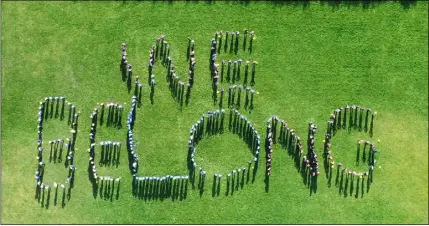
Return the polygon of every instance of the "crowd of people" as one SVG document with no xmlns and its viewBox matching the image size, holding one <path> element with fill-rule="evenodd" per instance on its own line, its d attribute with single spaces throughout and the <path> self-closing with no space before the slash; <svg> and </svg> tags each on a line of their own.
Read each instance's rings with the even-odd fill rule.
<svg viewBox="0 0 429 226">
<path fill-rule="evenodd" d="M 189 176 L 171 176 L 169 175 L 161 177 L 155 176 L 138 176 L 139 158 L 137 154 L 133 133 L 136 117 L 136 110 L 138 103 L 138 98 L 133 95 L 132 100 L 131 108 L 127 118 L 127 146 L 130 162 L 130 168 L 132 175 L 132 190 L 134 196 L 140 199 L 162 199 L 170 197 L 174 200 L 186 198 L 188 182 Z"/>
<path fill-rule="evenodd" d="M 122 43 L 121 48 L 121 52 L 122 58 L 121 56 L 120 70 L 122 71 L 123 77 L 123 81 L 127 81 L 128 92 L 130 92 L 132 87 L 132 78 L 133 70 L 132 65 L 128 63 L 126 51 L 127 47 L 126 43 Z M 142 85 L 139 81 L 139 76 L 136 76 L 135 81 L 135 89 L 134 94 L 138 99 L 138 107 L 142 106 L 141 105 L 142 91 Z M 149 86 L 150 84 L 150 75 L 149 77 Z M 149 64 L 151 64 L 151 61 L 149 61 Z"/>
<path fill-rule="evenodd" d="M 250 110 L 250 111 L 254 109 L 254 95 L 259 93 L 249 87 L 245 88 L 241 85 L 231 85 L 228 89 L 228 106 L 229 108 L 233 108 L 240 109 L 241 105 L 241 96 L 242 90 L 245 91 L 244 108 Z M 221 91 L 221 96 L 220 100 L 219 107 L 222 107 L 223 98 L 223 94 L 224 90 L 222 88 Z"/>
<path fill-rule="evenodd" d="M 223 31 L 216 31 L 214 38 L 219 43 L 218 48 L 214 51 L 218 54 L 220 54 L 221 53 L 222 43 L 224 44 L 223 46 L 225 54 L 228 50 L 228 43 L 229 45 L 229 52 L 237 54 L 238 53 L 239 45 L 239 40 L 240 32 L 238 31 L 226 31 L 225 34 L 225 41 L 223 41 Z M 253 41 L 255 37 L 255 33 L 254 31 L 250 31 L 246 28 L 245 27 L 243 34 L 243 50 L 246 50 L 247 44 L 247 40 L 250 33 L 250 40 L 248 51 L 251 53 L 253 49 Z M 231 37 L 229 41 L 229 36 L 231 36 Z"/>
<path fill-rule="evenodd" d="M 65 116 L 65 104 L 69 106 L 69 111 L 67 124 L 71 126 L 72 138 L 67 138 L 67 143 L 64 144 L 64 139 L 57 139 L 49 141 L 50 149 L 50 153 L 49 162 L 60 163 L 62 162 L 63 153 L 63 147 L 66 146 L 67 153 L 64 164 L 66 168 L 69 167 L 69 172 L 64 184 L 60 184 L 63 187 L 69 186 L 68 197 L 70 200 L 71 194 L 71 188 L 73 187 L 75 166 L 74 160 L 75 146 L 78 128 L 78 119 L 79 115 L 76 111 L 76 107 L 72 104 L 67 102 L 65 97 L 46 97 L 40 104 L 38 114 L 38 132 L 37 149 L 38 153 L 36 157 L 38 162 L 37 169 L 35 173 L 36 186 L 35 197 L 41 203 L 42 207 L 45 205 L 45 190 L 48 190 L 48 197 L 46 201 L 46 209 L 49 205 L 50 190 L 51 191 L 50 183 L 44 183 L 45 163 L 43 160 L 43 123 L 49 119 L 56 118 L 63 120 Z M 63 197 L 63 206 L 65 205 L 65 201 Z M 58 185 L 55 181 L 53 185 Z M 57 191 L 56 189 L 55 198 L 57 195 Z M 56 197 L 54 203 L 56 206 Z M 64 195 L 65 197 L 65 190 Z"/>
<path fill-rule="evenodd" d="M 305 160 L 306 164 L 306 168 L 310 169 L 309 173 L 314 177 L 314 176 L 318 176 L 320 174 L 319 169 L 319 167 L 317 155 L 315 151 L 315 134 L 317 131 L 317 127 L 314 123 L 310 121 L 309 123 L 308 132 L 308 137 L 307 142 L 308 140 L 307 147 L 308 151 L 307 155 L 303 161 L 304 162 Z"/>
<path fill-rule="evenodd" d="M 45 119 L 46 120 L 49 118 L 60 118 L 60 120 L 64 120 L 64 113 L 66 101 L 64 97 L 60 96 L 62 97 L 45 97 L 44 101 L 40 102 L 40 107 L 44 108 L 43 116 L 41 120 Z M 69 121 L 70 121 L 72 114 L 71 115 L 72 112 L 69 112 Z M 75 111 L 73 114 L 74 115 Z"/>
<path fill-rule="evenodd" d="M 39 187 L 39 195 L 38 199 L 41 204 L 42 209 L 44 206 L 47 210 L 48 209 L 50 205 L 50 201 L 51 191 L 52 190 L 50 185 L 44 185 Z M 63 209 L 65 207 L 66 193 L 66 184 L 57 184 L 55 181 L 53 185 L 54 189 L 54 206 L 56 206 L 58 202 L 58 193 L 59 195 L 58 187 L 61 187 L 62 191 L 62 198 L 61 205 Z M 44 200 L 46 195 L 46 202 Z M 45 192 L 46 193 L 48 194 L 45 195 Z M 70 195 L 70 190 L 69 193 Z"/>
<path fill-rule="evenodd" d="M 255 180 L 256 174 L 258 168 L 260 148 L 261 143 L 260 136 L 258 132 L 249 119 L 248 119 L 236 109 L 230 109 L 230 114 L 228 127 L 230 132 L 239 136 L 247 144 L 253 155 L 253 159 L 249 161 L 248 160 L 248 165 L 249 169 L 248 173 L 250 173 L 250 168 L 252 161 L 254 162 L 253 177 L 252 182 Z M 242 168 L 236 169 L 238 172 L 245 167 L 240 167 Z M 250 176 L 249 174 L 246 179 L 249 180 Z M 234 172 L 234 170 L 231 171 Z"/>
<path fill-rule="evenodd" d="M 234 194 L 234 191 L 238 191 L 238 190 L 240 186 L 242 190 L 243 189 L 245 182 L 245 178 L 247 174 L 247 182 L 249 181 L 250 175 L 249 176 L 250 172 L 251 162 L 253 161 L 249 161 L 248 168 L 243 167 L 239 168 L 233 170 L 227 174 L 226 190 L 225 195 Z M 220 184 L 220 179 L 219 182 Z"/>
<path fill-rule="evenodd" d="M 116 165 L 117 168 L 119 164 L 121 144 L 120 142 L 108 141 L 101 141 L 100 143 L 101 149 L 100 160 L 99 162 L 100 166 L 107 165 Z"/>
<path fill-rule="evenodd" d="M 120 177 L 115 178 L 108 176 L 101 176 L 96 178 L 98 184 L 100 188 L 99 190 L 100 198 L 104 198 L 105 200 L 109 200 L 113 201 L 113 198 L 115 190 L 115 182 L 116 184 L 116 199 L 120 198 L 119 197 L 120 185 Z"/>
<path fill-rule="evenodd" d="M 212 81 L 212 98 L 215 105 L 218 100 L 218 93 L 220 88 L 221 97 L 219 105 L 221 106 L 223 101 L 223 95 L 224 89 L 220 87 L 220 83 L 224 81 L 224 77 L 225 65 L 227 61 L 226 81 L 234 83 L 241 80 L 241 67 L 243 60 L 239 59 L 234 61 L 230 60 L 226 61 L 222 59 L 221 64 L 220 73 L 219 70 L 219 65 L 216 61 L 218 54 L 219 56 L 222 43 L 222 31 L 215 33 L 215 37 L 211 39 L 211 44 L 210 56 L 209 60 L 210 64 L 209 68 L 211 73 L 210 77 Z M 246 61 L 244 74 L 243 87 L 247 89 L 248 80 L 249 68 L 250 61 Z M 235 35 L 236 51 L 238 51 L 239 32 L 231 32 L 231 46 L 230 48 L 232 53 L 232 46 L 234 42 L 234 37 Z M 252 61 L 252 66 L 250 86 L 254 86 L 255 82 L 256 61 Z M 245 48 L 248 32 L 246 28 L 244 34 L 244 48 Z M 229 31 L 226 32 L 225 49 L 228 41 Z M 254 38 L 254 33 L 252 30 L 251 35 L 251 46 Z M 254 91 L 249 89 L 253 97 Z M 232 78 L 231 75 L 231 70 L 232 72 Z"/>
<path fill-rule="evenodd" d="M 123 110 L 123 106 L 117 103 L 106 103 L 108 104 L 101 103 L 100 123 L 100 125 L 103 125 L 106 105 L 107 105 L 107 107 L 106 126 L 109 127 L 111 126 L 117 128 L 122 128 L 122 123 L 121 125 L 122 120 Z"/>
<path fill-rule="evenodd" d="M 132 75 L 133 71 L 132 69 L 132 65 L 128 63 L 126 50 L 127 46 L 126 43 L 122 43 L 121 48 L 121 55 L 120 70 L 122 74 L 122 81 L 126 81 L 127 83 L 128 92 L 132 91 L 131 90 L 132 83 Z"/>
<path fill-rule="evenodd" d="M 372 136 L 373 132 L 373 122 L 375 117 L 377 113 L 373 112 L 371 108 L 360 107 L 359 105 L 348 105 L 335 109 L 333 113 L 331 114 L 330 119 L 331 124 L 328 125 L 329 131 L 332 136 L 336 133 L 337 130 L 341 128 L 351 130 L 352 128 L 360 131 L 365 130 L 363 131 L 367 132 L 369 128 L 369 135 Z M 368 123 L 370 119 L 370 124 L 368 129 Z M 347 119 L 347 111 L 349 114 Z"/>
<path fill-rule="evenodd" d="M 140 199 L 149 200 L 153 199 L 155 200 L 159 199 L 162 200 L 171 197 L 173 201 L 186 199 L 187 193 L 189 176 L 176 176 L 168 175 L 160 177 L 159 176 L 141 177 L 133 177 L 133 193 L 136 197 Z"/>
<path fill-rule="evenodd" d="M 50 147 L 50 153 L 49 162 L 53 162 L 52 161 L 55 163 L 58 161 L 60 164 L 62 161 L 63 152 L 64 146 L 64 139 L 55 139 L 57 140 L 53 140 L 49 141 Z"/>
<path fill-rule="evenodd" d="M 113 190 L 109 190 L 114 188 L 114 184 L 113 180 L 117 180 L 118 182 L 117 190 L 119 191 L 119 179 L 111 176 L 101 176 L 97 173 L 95 148 L 97 146 L 95 138 L 96 138 L 97 128 L 98 125 L 102 126 L 105 122 L 106 127 L 115 127 L 119 129 L 122 128 L 122 117 L 124 109 L 122 105 L 111 102 L 106 104 L 101 102 L 100 106 L 101 110 L 96 107 L 90 116 L 91 122 L 91 127 L 89 135 L 89 140 L 90 142 L 88 151 L 89 157 L 88 172 L 93 186 L 94 194 L 98 193 L 98 188 L 100 191 L 100 197 L 104 197 L 106 199 L 113 196 L 109 196 L 109 194 L 113 194 Z M 101 151 L 99 164 L 102 166 L 119 165 L 119 160 L 121 144 L 120 142 L 108 141 L 101 141 L 99 144 Z M 107 107 L 107 118 L 104 117 L 106 105 Z M 116 198 L 119 198 L 118 194 Z"/>
<path fill-rule="evenodd" d="M 334 154 L 331 148 L 332 144 L 332 140 L 338 130 L 342 128 L 349 131 L 353 128 L 362 131 L 368 132 L 372 138 L 374 119 L 378 112 L 374 112 L 369 108 L 361 107 L 358 105 L 347 105 L 342 107 L 335 109 L 328 120 L 327 132 L 325 133 L 324 146 L 324 151 L 325 165 L 326 173 L 330 176 L 328 177 L 329 185 L 332 178 L 333 170 L 335 167 Z M 359 189 L 359 181 L 361 181 L 362 196 L 363 194 L 364 180 L 367 176 L 367 188 L 369 191 L 369 187 L 373 180 L 373 172 L 376 162 L 375 155 L 378 151 L 374 143 L 360 139 L 357 142 L 357 152 L 356 163 L 358 166 L 360 158 L 363 162 L 367 162 L 369 167 L 367 171 L 363 172 L 360 172 L 346 168 L 343 163 L 339 162 L 337 165 L 337 174 L 335 183 L 339 188 L 340 193 L 344 193 L 347 197 L 348 188 L 347 190 L 349 180 L 350 182 L 350 194 L 351 196 L 354 185 L 354 176 L 358 177 L 356 185 Z M 364 145 L 363 149 L 362 158 L 360 156 L 361 145 Z M 345 186 L 343 184 L 343 178 L 344 174 L 346 175 Z M 368 123 L 370 120 L 369 130 L 368 129 Z M 369 146 L 368 155 L 366 150 Z M 358 195 L 358 191 L 356 191 L 356 198 Z M 339 178 L 341 172 L 341 181 Z"/>
<path fill-rule="evenodd" d="M 135 87 L 134 96 L 138 97 L 137 98 L 137 107 L 139 108 L 141 107 L 142 91 L 142 85 L 139 80 L 139 76 L 136 76 L 135 83 Z"/>
<path fill-rule="evenodd" d="M 309 122 L 307 142 L 307 154 L 303 155 L 303 146 L 301 142 L 301 138 L 295 133 L 294 129 L 290 128 L 288 124 L 277 116 L 272 116 L 267 120 L 266 141 L 266 175 L 265 182 L 267 191 L 269 187 L 269 178 L 271 175 L 273 151 L 273 147 L 278 141 L 281 147 L 288 150 L 288 154 L 294 158 L 295 166 L 300 171 L 305 183 L 314 191 L 317 189 L 317 177 L 320 173 L 317 155 L 315 151 L 315 134 L 317 130 L 317 126 L 313 122 Z M 277 135 L 277 127 L 280 122 L 280 129 L 278 137 Z M 300 161 L 302 156 L 302 162 Z"/>
<path fill-rule="evenodd" d="M 221 64 L 220 77 L 220 81 L 223 82 L 225 76 L 225 81 L 229 83 L 234 83 L 237 81 L 241 80 L 241 67 L 243 60 L 239 59 L 234 61 L 230 60 L 227 61 L 222 59 Z M 249 72 L 249 65 L 252 64 L 252 68 L 250 80 L 250 86 L 254 86 L 255 82 L 255 77 L 257 61 L 253 61 L 251 62 L 247 60 L 245 63 L 244 73 L 243 80 L 243 86 L 247 86 L 248 84 Z M 214 67 L 215 72 L 217 70 L 219 65 L 214 62 L 216 55 L 212 55 L 212 63 L 215 68 Z M 226 76 L 225 73 L 225 65 L 227 65 L 226 68 Z"/>
<path fill-rule="evenodd" d="M 294 156 L 295 162 L 299 161 L 300 158 L 303 152 L 302 148 L 301 139 L 300 137 L 296 135 L 294 129 L 290 128 L 286 122 L 277 116 L 272 116 L 267 120 L 266 141 L 266 175 L 267 177 L 271 176 L 271 168 L 273 149 L 275 143 L 279 142 L 283 148 L 287 149 L 290 155 Z M 277 139 L 277 128 L 280 121 L 280 133 Z"/>
<path fill-rule="evenodd" d="M 189 177 L 193 187 L 195 183 L 195 173 L 197 165 L 195 158 L 195 152 L 196 148 L 195 147 L 198 143 L 205 135 L 207 136 L 211 135 L 220 134 L 224 132 L 224 124 L 225 112 L 222 108 L 222 110 L 213 111 L 213 112 L 209 111 L 206 116 L 204 113 L 199 120 L 191 127 L 190 131 L 190 135 L 188 143 L 188 163 Z M 198 188 L 202 194 L 204 186 L 205 177 L 206 173 L 200 167 L 200 173 L 199 177 Z"/>
<path fill-rule="evenodd" d="M 128 137 L 127 148 L 129 156 L 129 159 L 133 160 L 132 161 L 130 165 L 131 172 L 134 178 L 136 176 L 138 172 L 138 168 L 139 158 L 135 149 L 135 143 L 134 139 L 133 134 L 134 125 L 136 117 L 136 109 L 138 101 L 136 96 L 132 96 L 132 102 L 130 111 L 127 118 L 127 139 Z"/>
<path fill-rule="evenodd" d="M 195 156 L 196 146 L 201 139 L 206 136 L 217 135 L 224 133 L 224 124 L 225 112 L 222 108 L 221 110 L 209 111 L 206 116 L 204 113 L 199 120 L 191 127 L 188 144 L 188 162 L 189 178 L 194 189 L 195 188 L 197 164 L 195 160 Z M 260 147 L 260 137 L 257 131 L 247 118 L 235 109 L 230 109 L 229 126 L 229 131 L 236 134 L 246 142 L 253 155 L 254 166 L 253 179 L 254 180 L 257 172 Z M 204 187 L 207 173 L 201 166 L 199 170 L 198 187 L 201 195 L 204 191 Z M 214 176 L 213 187 L 213 195 L 220 193 L 221 174 L 216 173 Z M 242 186 L 244 185 L 244 173 L 247 169 L 241 166 L 241 168 L 231 171 L 235 177 L 234 171 L 238 172 L 243 171 Z M 247 181 L 249 181 L 250 175 L 250 167 L 252 163 L 252 160 L 248 162 Z M 229 185 L 226 193 L 227 195 L 229 191 Z M 216 193 L 215 190 L 219 190 Z"/>
<path fill-rule="evenodd" d="M 152 73 L 153 71 L 153 67 L 155 63 L 155 59 L 160 60 L 162 65 L 167 68 L 167 72 L 166 79 L 169 85 L 169 88 L 174 99 L 180 104 L 180 108 L 182 108 L 184 103 L 189 104 L 191 89 L 194 83 L 194 78 L 195 66 L 196 62 L 195 57 L 194 40 L 188 39 L 188 53 L 187 58 L 189 61 L 189 73 L 188 82 L 181 81 L 177 73 L 170 54 L 170 46 L 165 39 L 165 35 L 160 35 L 156 40 L 156 45 L 152 45 L 152 47 L 149 53 L 149 65 L 148 69 L 149 73 L 148 82 L 151 88 L 150 98 L 152 105 L 154 101 L 154 94 L 156 82 L 155 81 L 155 77 Z M 185 93 L 185 86 L 186 88 L 186 96 Z"/>
<path fill-rule="evenodd" d="M 319 168 L 318 158 L 316 153 L 315 150 L 315 135 L 317 131 L 317 127 L 314 123 L 310 121 L 309 124 L 308 128 L 307 149 L 308 150 L 307 155 L 303 157 L 303 163 L 301 168 L 302 170 L 302 176 L 305 178 L 304 183 L 306 183 L 310 189 L 311 192 L 316 192 L 317 190 L 317 179 L 320 173 Z"/>
</svg>

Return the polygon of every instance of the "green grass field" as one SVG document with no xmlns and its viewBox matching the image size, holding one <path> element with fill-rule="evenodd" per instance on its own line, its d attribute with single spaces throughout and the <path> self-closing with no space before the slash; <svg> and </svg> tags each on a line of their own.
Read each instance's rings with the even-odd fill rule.
<svg viewBox="0 0 429 226">
<path fill-rule="evenodd" d="M 332 6 L 326 3 L 295 4 L 208 2 L 42 2 L 9 2 L 2 2 L 2 112 L 1 116 L 2 160 L 2 224 L 302 224 L 428 224 L 428 2 L 420 1 L 406 9 L 397 2 L 384 2 L 365 9 L 360 4 Z M 287 153 L 277 145 L 274 152 L 272 173 L 269 192 L 265 192 L 264 176 L 265 158 L 260 157 L 260 166 L 255 183 L 246 185 L 232 196 L 211 197 L 211 179 L 215 170 L 225 175 L 227 170 L 245 166 L 251 155 L 244 143 L 235 135 L 227 134 L 202 140 L 197 147 L 197 163 L 203 165 L 209 174 L 205 192 L 201 198 L 198 191 L 190 189 L 186 201 L 146 201 L 137 199 L 131 195 L 131 176 L 124 156 L 120 168 L 105 172 L 123 177 L 120 198 L 112 202 L 93 197 L 91 185 L 87 175 L 89 116 L 96 104 L 113 100 L 124 104 L 128 114 L 131 99 L 118 69 L 121 42 L 126 42 L 129 62 L 133 65 L 134 74 L 146 79 L 148 53 L 157 36 L 164 33 L 172 47 L 171 57 L 185 81 L 187 36 L 195 40 L 197 64 L 190 105 L 181 111 L 171 96 L 164 78 L 166 69 L 157 64 L 153 70 L 159 84 L 156 88 L 154 106 L 149 103 L 149 87 L 144 83 L 142 108 L 138 109 L 135 133 L 141 165 L 138 174 L 147 175 L 186 174 L 187 141 L 190 127 L 207 111 L 217 109 L 212 105 L 208 63 L 210 41 L 216 30 L 242 30 L 246 28 L 256 31 L 253 54 L 241 51 L 237 55 L 221 53 L 217 59 L 248 59 L 258 61 L 255 90 L 261 93 L 255 97 L 255 110 L 251 113 L 240 111 L 253 122 L 264 139 L 266 120 L 274 114 L 288 122 L 302 138 L 306 137 L 308 120 L 313 120 L 319 127 L 316 139 L 316 149 L 321 157 L 323 149 L 322 141 L 329 115 L 335 108 L 349 104 L 367 106 L 377 111 L 373 140 L 380 149 L 379 160 L 370 191 L 363 198 L 347 197 L 338 194 L 338 187 L 329 187 L 322 167 L 317 193 L 311 195 Z M 76 179 L 72 197 L 63 209 L 52 204 L 46 210 L 34 199 L 38 103 L 46 96 L 65 95 L 81 112 L 76 154 Z M 369 137 L 358 132 L 341 132 L 334 139 L 335 159 L 352 165 L 355 158 L 357 139 Z M 45 146 L 48 140 L 69 135 L 66 123 L 51 121 L 44 132 Z M 124 140 L 126 131 L 102 128 L 96 140 Z M 48 163 L 46 180 L 60 182 L 67 174 L 62 167 Z"/>
</svg>

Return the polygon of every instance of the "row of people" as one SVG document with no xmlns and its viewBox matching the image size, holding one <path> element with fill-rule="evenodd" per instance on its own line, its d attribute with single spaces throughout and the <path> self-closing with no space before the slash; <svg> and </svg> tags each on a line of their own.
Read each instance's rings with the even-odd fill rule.
<svg viewBox="0 0 429 226">
<path fill-rule="evenodd" d="M 157 37 L 155 41 L 156 41 L 155 52 L 157 58 L 161 60 L 161 64 L 164 65 L 165 65 L 167 59 L 170 54 L 170 46 L 168 42 L 166 41 L 165 36 L 166 35 L 162 34 L 158 37 Z"/>
<path fill-rule="evenodd" d="M 238 190 L 241 184 L 241 188 L 243 188 L 245 183 L 246 171 L 247 169 L 244 167 L 240 167 L 242 168 L 235 169 L 228 173 L 227 176 L 227 185 L 226 190 L 227 188 L 227 195 L 229 192 L 230 189 L 232 195 L 234 190 Z M 249 161 L 249 170 L 250 170 L 251 161 Z M 249 178 L 249 172 L 248 170 L 247 173 L 247 178 Z"/>
<path fill-rule="evenodd" d="M 373 123 L 376 116 L 378 112 L 373 112 L 371 108 L 360 107 L 359 105 L 347 105 L 336 109 L 334 111 L 330 116 L 327 133 L 331 134 L 333 136 L 336 131 L 341 128 L 347 128 L 351 129 L 352 128 L 361 130 L 368 131 L 368 123 L 370 119 L 369 132 L 370 136 L 372 136 L 373 130 Z M 349 125 L 347 127 L 347 120 Z M 364 126 L 362 124 L 364 120 Z M 348 121 L 347 119 L 348 115 Z"/>
<path fill-rule="evenodd" d="M 108 141 L 101 141 L 100 144 L 101 148 L 100 161 L 99 160 L 100 166 L 106 165 L 110 165 L 110 164 L 118 166 L 119 164 L 120 154 L 121 144 L 120 142 Z"/>
<path fill-rule="evenodd" d="M 155 63 L 156 53 L 158 52 L 158 48 L 154 45 L 153 44 L 149 52 L 148 69 L 148 85 L 151 85 L 151 78 L 153 74 L 153 67 Z"/>
<path fill-rule="evenodd" d="M 190 49 L 189 70 L 189 75 L 188 82 L 191 88 L 193 87 L 194 80 L 195 68 L 196 60 L 195 56 L 195 52 L 194 45 L 195 47 L 194 40 L 191 40 L 190 42 L 189 51 Z"/>
<path fill-rule="evenodd" d="M 95 163 L 95 147 L 96 145 L 95 138 L 97 130 L 98 120 L 98 114 L 99 112 L 97 107 L 96 107 L 90 116 L 91 122 L 91 127 L 89 135 L 89 139 L 90 143 L 88 151 L 89 155 L 89 166 L 88 168 L 90 176 L 91 179 L 93 184 L 96 185 L 97 179 L 99 179 Z M 103 118 L 104 112 L 104 103 L 101 104 L 102 112 L 103 112 L 100 117 L 100 124 L 101 126 L 104 122 Z"/>
<path fill-rule="evenodd" d="M 317 154 L 315 151 L 315 135 L 317 131 L 317 127 L 314 123 L 310 121 L 309 124 L 308 130 L 307 149 L 308 149 L 306 163 L 307 168 L 309 168 L 312 176 L 317 176 L 320 174 L 319 169 L 319 165 L 318 161 Z"/>
<path fill-rule="evenodd" d="M 136 117 L 136 109 L 138 101 L 136 96 L 133 96 L 132 99 L 131 108 L 127 118 L 127 139 L 128 137 L 127 147 L 129 154 L 131 160 L 132 158 L 131 169 L 131 173 L 136 176 L 138 172 L 138 168 L 139 158 L 135 149 L 136 149 L 133 133 L 134 125 Z"/>
<path fill-rule="evenodd" d="M 241 80 L 241 67 L 243 60 L 239 59 L 234 61 L 230 60 L 226 61 L 227 60 L 222 60 L 221 63 L 221 69 L 220 78 L 221 82 L 223 82 L 225 76 L 225 80 L 229 83 L 229 82 L 234 83 Z M 256 68 L 257 62 L 255 61 L 249 62 L 251 61 L 246 60 L 245 65 L 244 71 L 243 86 L 247 86 L 248 84 L 249 72 L 249 66 L 251 63 L 252 67 L 250 81 L 250 86 L 254 86 L 255 82 L 255 78 Z M 224 77 L 225 68 L 225 64 L 226 66 L 226 74 Z"/>
<path fill-rule="evenodd" d="M 55 164 L 57 161 L 60 163 L 62 162 L 63 151 L 64 145 L 64 139 L 57 139 L 49 141 L 50 147 L 50 153 L 49 162 L 53 162 L 51 161 L 53 160 Z"/>
<path fill-rule="evenodd" d="M 142 86 L 144 86 L 140 83 L 139 78 L 139 76 L 136 76 L 135 81 L 135 85 L 134 96 L 138 97 L 137 98 L 137 104 L 138 102 L 137 106 L 140 108 L 142 101 L 141 103 L 142 97 Z"/>
<path fill-rule="evenodd" d="M 238 53 L 239 45 L 239 40 L 240 32 L 238 31 L 226 31 L 225 34 L 225 41 L 224 41 L 223 40 L 223 31 L 216 31 L 215 36 L 215 40 L 219 43 L 219 47 L 215 51 L 219 54 L 221 53 L 222 43 L 224 42 L 224 43 L 223 48 L 224 48 L 224 52 L 227 52 L 228 46 L 229 43 L 229 49 L 230 53 L 234 52 L 236 54 Z M 245 28 L 243 34 L 243 50 L 246 50 L 247 41 L 248 35 L 249 37 L 249 32 L 247 28 Z M 251 54 L 253 47 L 253 42 L 255 37 L 255 33 L 254 31 L 250 31 L 250 42 L 248 50 Z M 228 40 L 230 35 L 231 35 L 231 37 L 230 41 Z"/>
<path fill-rule="evenodd" d="M 155 176 L 133 176 L 132 187 L 133 193 L 137 198 L 142 199 L 155 199 L 160 198 L 161 200 L 170 197 L 174 200 L 180 197 L 181 199 L 186 198 L 189 176 L 176 176 L 168 175 L 163 177 Z"/>
<path fill-rule="evenodd" d="M 58 97 L 54 97 L 50 96 L 52 97 L 46 97 L 44 101 L 42 102 L 41 102 L 45 111 L 43 114 L 44 115 L 44 119 L 47 120 L 49 116 L 49 118 L 60 118 L 60 120 L 63 120 L 64 118 L 65 102 L 65 97 L 62 96 Z M 69 122 L 70 120 L 70 115 L 69 117 Z M 60 106 L 61 104 L 61 108 Z"/>
<path fill-rule="evenodd" d="M 124 110 L 123 106 L 117 103 L 110 103 L 104 104 L 106 103 L 101 103 L 100 124 L 102 126 L 104 122 L 105 109 L 107 105 L 106 127 L 112 126 L 115 127 L 120 128 L 122 127 L 122 123 L 121 125 L 122 120 L 123 110 Z"/>
<path fill-rule="evenodd" d="M 118 199 L 119 198 L 120 182 L 121 177 L 115 178 L 108 176 L 100 176 L 102 177 L 98 177 L 96 182 L 99 188 L 99 190 L 100 198 L 109 199 L 109 197 L 112 202 L 115 190 L 115 184 L 116 186 L 116 199 Z"/>
<path fill-rule="evenodd" d="M 129 63 L 127 59 L 127 55 L 126 51 L 127 47 L 126 43 L 122 43 L 121 48 L 121 61 L 119 67 L 120 65 L 120 70 L 122 74 L 122 80 L 127 82 L 129 92 L 131 88 L 132 70 L 132 65 L 130 64 Z"/>
<path fill-rule="evenodd" d="M 242 91 L 244 88 L 242 85 L 231 85 L 228 89 L 228 107 L 230 108 L 234 108 L 234 107 L 238 109 L 241 107 L 241 95 Z M 253 110 L 254 106 L 254 94 L 258 94 L 258 92 L 254 90 L 249 87 L 245 88 L 245 92 L 244 108 L 246 109 Z M 221 95 L 221 102 L 222 100 L 222 92 Z M 221 92 L 225 90 L 221 89 Z M 249 99 L 249 95 L 250 93 L 250 97 Z"/>
<path fill-rule="evenodd" d="M 365 183 L 366 185 L 366 189 L 368 193 L 372 182 L 372 173 L 371 169 L 368 171 L 362 172 L 358 172 L 345 168 L 342 163 L 338 163 L 337 173 L 336 180 L 336 185 L 339 189 L 339 194 L 344 194 L 344 197 L 352 196 L 355 188 L 355 198 L 358 198 L 360 191 L 361 195 L 361 199 L 363 197 L 365 188 Z M 365 182 L 366 179 L 366 183 Z"/>
<path fill-rule="evenodd" d="M 36 198 L 41 204 L 42 209 L 44 207 L 48 208 L 50 204 L 50 200 L 51 186 L 46 184 L 41 183 L 37 185 L 38 189 L 37 189 L 39 194 L 36 195 Z M 62 207 L 66 206 L 65 205 L 66 189 L 65 191 L 66 187 L 67 184 L 58 184 L 55 182 L 54 181 L 53 186 L 55 191 L 54 196 L 54 203 L 55 207 L 57 205 L 58 197 L 58 190 L 60 186 L 62 189 Z M 45 191 L 47 194 L 46 203 L 45 201 Z"/>
</svg>

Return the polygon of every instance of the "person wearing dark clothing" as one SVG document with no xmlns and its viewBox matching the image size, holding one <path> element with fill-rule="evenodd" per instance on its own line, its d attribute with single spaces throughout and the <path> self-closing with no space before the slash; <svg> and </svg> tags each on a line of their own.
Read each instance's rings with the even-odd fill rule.
<svg viewBox="0 0 429 226">
<path fill-rule="evenodd" d="M 248 30 L 246 27 L 244 30 L 243 37 L 244 35 L 243 48 L 244 52 L 246 48 L 246 44 L 248 35 Z"/>
<path fill-rule="evenodd" d="M 153 74 L 151 77 L 151 89 L 150 96 L 151 104 L 155 103 L 154 102 L 154 95 L 156 82 L 155 81 L 155 77 Z"/>
</svg>

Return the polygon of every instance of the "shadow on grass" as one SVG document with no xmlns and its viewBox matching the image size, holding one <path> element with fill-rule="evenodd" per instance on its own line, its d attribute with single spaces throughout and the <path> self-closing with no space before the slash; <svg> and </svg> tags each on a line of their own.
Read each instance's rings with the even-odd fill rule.
<svg viewBox="0 0 429 226">
<path fill-rule="evenodd" d="M 348 7 L 361 7 L 364 9 L 368 9 L 376 7 L 382 4 L 391 2 L 393 1 L 377 0 L 324 0 L 320 2 L 322 5 L 327 4 L 331 7 L 335 9 L 335 8 L 339 8 L 343 6 Z M 268 2 L 277 7 L 289 6 L 300 7 L 304 9 L 310 8 L 311 4 L 310 0 L 292 1 L 285 1 L 269 0 Z M 417 0 L 396 0 L 392 2 L 399 3 L 404 9 L 408 9 L 416 4 Z M 209 4 L 216 4 L 217 2 L 213 0 L 207 0 L 199 1 L 187 0 L 185 1 L 187 4 L 191 3 L 198 4 L 202 3 Z M 230 4 L 239 4 L 245 6 L 249 6 L 250 2 L 257 3 L 257 1 L 247 0 L 239 0 L 241 1 L 236 1 Z M 173 0 L 152 0 L 152 3 L 156 4 L 157 3 L 167 3 L 172 6 Z M 123 3 L 126 3 L 126 0 L 122 0 Z M 141 1 L 143 0 L 136 0 Z"/>
<path fill-rule="evenodd" d="M 133 182 L 132 186 L 135 191 L 134 196 L 138 199 L 146 201 L 156 201 L 158 200 L 163 201 L 170 198 L 173 202 L 178 200 L 181 201 L 187 199 L 188 185 L 188 180 L 182 176 L 176 177 L 171 176 L 167 176 L 162 178 L 156 177 L 137 177 Z"/>
<path fill-rule="evenodd" d="M 326 3 L 333 8 L 338 8 L 342 6 L 351 7 L 361 7 L 365 9 L 373 8 L 382 4 L 390 2 L 392 1 L 378 0 L 325 0 L 320 2 L 322 5 Z M 301 7 L 305 9 L 311 6 L 310 0 L 292 1 L 282 1 L 270 0 L 269 2 L 276 6 L 290 6 Z M 405 9 L 409 8 L 416 4 L 417 0 L 397 0 L 393 2 L 399 3 Z M 249 0 L 243 0 L 238 2 L 243 5 L 248 6 L 251 1 Z"/>
</svg>

